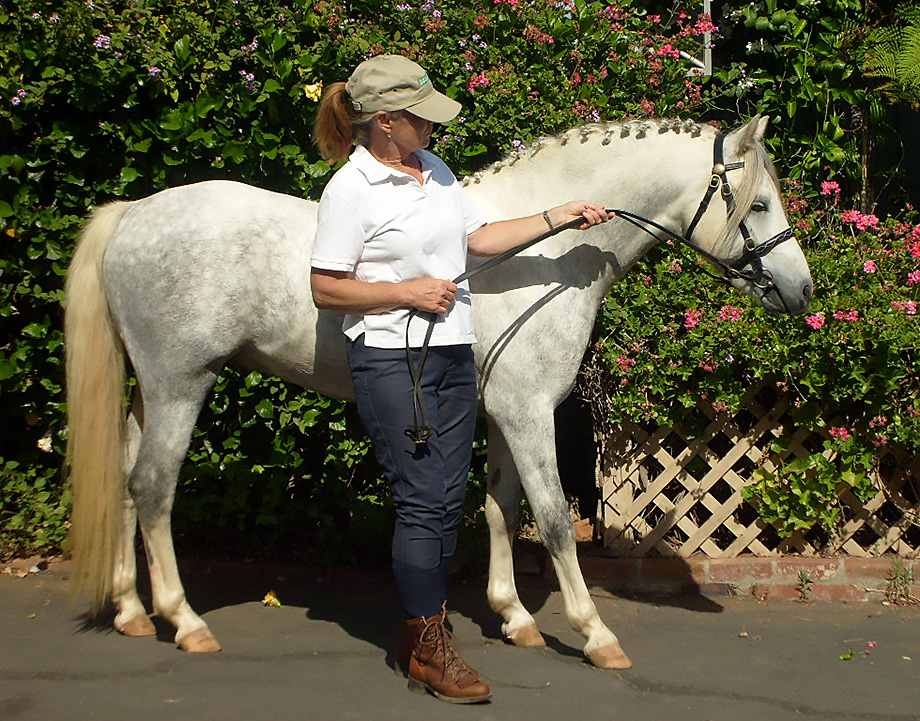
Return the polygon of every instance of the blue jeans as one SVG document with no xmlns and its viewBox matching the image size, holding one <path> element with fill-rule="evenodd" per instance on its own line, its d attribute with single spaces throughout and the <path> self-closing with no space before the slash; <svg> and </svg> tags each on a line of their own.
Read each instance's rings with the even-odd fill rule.
<svg viewBox="0 0 920 721">
<path fill-rule="evenodd" d="M 432 433 L 426 444 L 418 445 L 404 433 L 413 423 L 413 386 L 407 363 L 405 349 L 385 349 L 366 347 L 363 335 L 347 344 L 359 415 L 371 440 L 376 457 L 390 483 L 396 510 L 396 519 L 392 549 L 394 575 L 404 612 L 408 618 L 437 616 L 445 599 L 445 588 L 462 518 L 475 429 L 478 391 L 473 352 L 469 345 L 430 347 L 422 377 L 422 389 Z M 417 367 L 418 351 L 413 349 L 413 361 Z"/>
</svg>

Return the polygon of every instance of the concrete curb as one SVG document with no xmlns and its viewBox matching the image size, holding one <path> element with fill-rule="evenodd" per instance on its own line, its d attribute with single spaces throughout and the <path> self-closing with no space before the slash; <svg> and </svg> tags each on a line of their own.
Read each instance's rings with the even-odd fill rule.
<svg viewBox="0 0 920 721">
<path fill-rule="evenodd" d="M 613 592 L 666 594 L 671 595 L 696 594 L 738 596 L 748 596 L 761 600 L 810 600 L 836 602 L 883 602 L 897 561 L 911 571 L 914 581 L 909 594 L 920 598 L 920 586 L 916 582 L 920 573 L 920 560 L 893 557 L 867 558 L 842 557 L 812 558 L 790 556 L 773 558 L 743 557 L 731 559 L 711 559 L 706 557 L 613 559 L 593 556 L 581 556 L 581 567 L 589 586 Z"/>
<path fill-rule="evenodd" d="M 702 555 L 688 558 L 609 558 L 595 553 L 583 553 L 579 557 L 582 572 L 591 591 L 601 595 L 706 595 L 748 597 L 758 600 L 808 600 L 851 603 L 882 602 L 897 564 L 912 573 L 911 597 L 920 598 L 920 560 L 889 556 L 874 558 L 838 557 L 816 558 L 790 556 L 771 558 L 747 556 L 730 559 L 711 559 Z M 390 570 L 382 567 L 325 569 L 294 563 L 227 561 L 184 559 L 179 562 L 181 573 L 207 577 L 270 578 L 306 578 L 321 582 L 364 581 L 388 583 L 391 577 Z M 0 565 L 4 573 L 22 576 L 46 570 L 69 574 L 72 562 L 58 558 L 33 557 L 13 560 Z M 517 569 L 522 576 L 539 577 L 546 582 L 557 583 L 551 563 L 535 563 L 533 554 L 520 554 Z"/>
</svg>

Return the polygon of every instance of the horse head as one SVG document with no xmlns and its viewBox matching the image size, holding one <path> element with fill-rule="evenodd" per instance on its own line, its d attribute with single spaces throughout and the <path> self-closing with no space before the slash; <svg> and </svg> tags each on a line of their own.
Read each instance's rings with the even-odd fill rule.
<svg viewBox="0 0 920 721">
<path fill-rule="evenodd" d="M 706 196 L 687 230 L 687 236 L 691 237 L 696 223 L 706 215 L 719 216 L 718 202 L 712 204 L 712 211 L 708 206 L 708 199 L 718 191 L 724 210 L 721 216 L 723 226 L 711 251 L 713 263 L 718 266 L 727 282 L 759 301 L 768 312 L 798 314 L 807 311 L 813 291 L 813 284 L 807 262 L 788 221 L 775 169 L 761 143 L 769 118 L 757 116 L 748 123 L 722 137 L 718 135 L 714 147 L 713 170 Z M 730 171 L 741 171 L 736 183 L 730 180 Z"/>
</svg>

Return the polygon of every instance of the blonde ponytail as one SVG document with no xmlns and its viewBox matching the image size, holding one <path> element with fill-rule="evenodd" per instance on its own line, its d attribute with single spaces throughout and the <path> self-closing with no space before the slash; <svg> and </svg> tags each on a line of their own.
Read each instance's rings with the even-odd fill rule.
<svg viewBox="0 0 920 721">
<path fill-rule="evenodd" d="M 366 114 L 354 111 L 346 92 L 346 83 L 338 82 L 327 86 L 323 93 L 317 113 L 314 129 L 314 141 L 318 147 L 323 158 L 331 164 L 347 159 L 356 140 L 362 140 L 367 137 L 370 121 L 374 118 L 374 113 Z"/>
</svg>

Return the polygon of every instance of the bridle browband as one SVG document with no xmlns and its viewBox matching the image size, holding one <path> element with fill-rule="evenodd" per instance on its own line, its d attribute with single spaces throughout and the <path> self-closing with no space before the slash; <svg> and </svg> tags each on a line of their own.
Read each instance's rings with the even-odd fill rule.
<svg viewBox="0 0 920 721">
<path fill-rule="evenodd" d="M 761 259 L 780 244 L 794 237 L 794 230 L 789 226 L 760 245 L 756 243 L 743 220 L 738 225 L 744 241 L 744 251 L 740 258 L 729 264 L 691 241 L 693 232 L 708 209 L 716 190 L 720 190 L 729 219 L 735 209 L 735 198 L 726 174 L 730 171 L 743 168 L 746 164 L 742 161 L 725 164 L 724 159 L 724 134 L 716 133 L 713 150 L 713 164 L 709 185 L 684 236 L 640 215 L 620 209 L 605 209 L 608 214 L 612 214 L 634 225 L 660 242 L 662 238 L 651 229 L 658 231 L 690 248 L 720 269 L 723 274 L 717 275 L 703 271 L 720 282 L 729 286 L 733 280 L 743 280 L 751 283 L 765 294 L 774 289 L 785 304 L 770 272 L 764 268 Z M 406 336 L 406 350 L 408 366 L 413 384 L 413 396 L 415 423 L 404 432 L 418 445 L 426 444 L 431 432 L 421 388 L 421 378 L 437 314 L 411 310 L 407 319 Z M 459 275 L 451 282 L 458 284 L 513 257 L 529 247 L 561 232 L 578 226 L 585 221 L 581 217 L 567 223 L 557 226 L 533 239 L 491 258 L 484 263 Z M 415 315 L 426 318 L 429 322 L 425 338 L 421 347 L 417 366 L 413 363 L 409 341 L 409 324 Z"/>
</svg>

